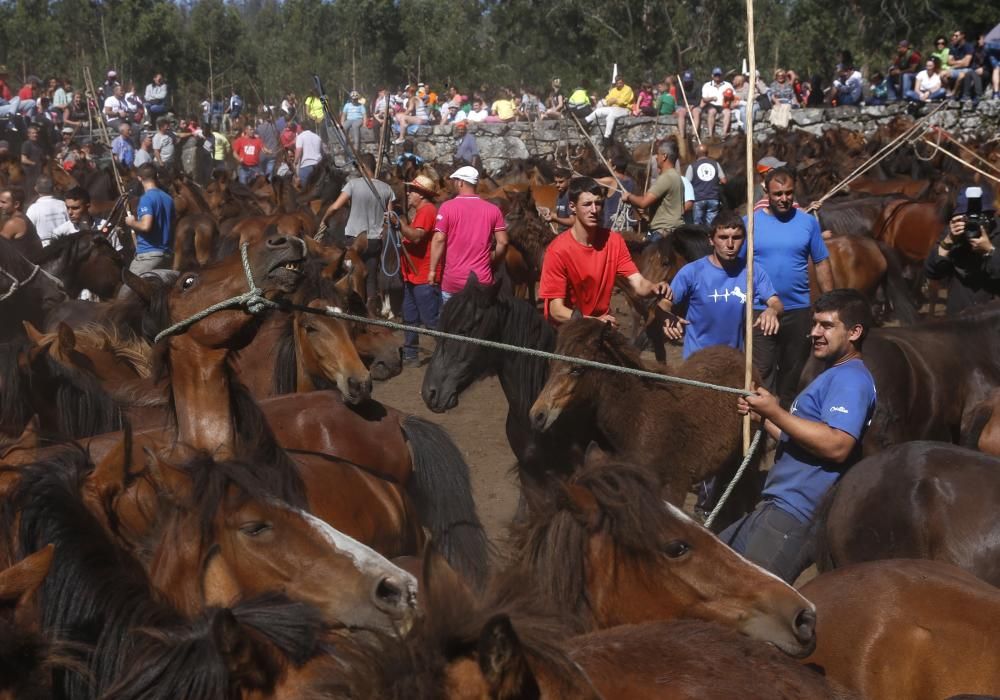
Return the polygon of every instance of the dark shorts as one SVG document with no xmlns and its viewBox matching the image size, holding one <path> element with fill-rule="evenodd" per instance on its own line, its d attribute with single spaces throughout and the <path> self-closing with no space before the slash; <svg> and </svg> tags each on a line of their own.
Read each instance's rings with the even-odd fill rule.
<svg viewBox="0 0 1000 700">
<path fill-rule="evenodd" d="M 771 501 L 761 501 L 755 510 L 731 525 L 720 534 L 720 539 L 746 558 L 791 584 L 813 560 L 813 528 L 811 523 L 802 523 L 798 518 L 782 509 Z"/>
</svg>

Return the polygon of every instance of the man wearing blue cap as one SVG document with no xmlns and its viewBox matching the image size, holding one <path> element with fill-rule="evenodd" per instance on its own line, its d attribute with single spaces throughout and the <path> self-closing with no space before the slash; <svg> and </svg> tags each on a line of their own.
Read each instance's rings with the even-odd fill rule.
<svg viewBox="0 0 1000 700">
<path fill-rule="evenodd" d="M 726 105 L 727 89 L 729 96 L 733 96 L 733 88 L 731 84 L 723 79 L 723 72 L 721 67 L 715 67 L 712 72 L 712 79 L 703 85 L 701 95 L 701 110 L 708 113 L 708 137 L 711 138 L 714 134 L 716 115 L 721 112 L 723 118 L 722 137 L 727 137 L 730 131 L 731 111 Z M 699 132 L 700 126 L 701 114 L 693 112 L 695 133 Z"/>
<path fill-rule="evenodd" d="M 955 210 L 947 228 L 925 262 L 925 274 L 930 279 L 950 279 L 946 309 L 949 315 L 957 314 L 971 306 L 1000 298 L 1000 255 L 996 255 L 996 248 L 1000 243 L 1000 230 L 995 215 L 994 193 L 983 187 L 967 187 L 960 192 Z"/>
</svg>

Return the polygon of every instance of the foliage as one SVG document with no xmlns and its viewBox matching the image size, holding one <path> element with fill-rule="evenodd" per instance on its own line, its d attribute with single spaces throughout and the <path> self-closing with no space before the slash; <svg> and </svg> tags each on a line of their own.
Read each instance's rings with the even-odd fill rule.
<svg viewBox="0 0 1000 700">
<path fill-rule="evenodd" d="M 745 4 L 734 0 L 618 0 L 608 4 L 577 0 L 0 0 L 0 59 L 15 76 L 65 74 L 81 85 L 84 66 L 90 66 L 98 84 L 109 66 L 143 86 L 157 70 L 163 71 L 175 92 L 175 108 L 190 112 L 208 93 L 210 83 L 218 97 L 235 84 L 249 102 L 278 100 L 286 90 L 303 95 L 312 87 L 311 75 L 320 74 L 336 104 L 354 87 L 372 95 L 378 86 L 420 80 L 455 83 L 468 92 L 482 85 L 543 88 L 557 75 L 568 88 L 585 81 L 598 92 L 608 84 L 614 62 L 632 84 L 691 68 L 704 79 L 713 65 L 736 70 L 746 55 Z M 988 29 L 1000 19 L 988 4 L 969 0 L 846 0 L 756 0 L 757 62 L 765 76 L 778 65 L 830 77 L 839 49 L 852 50 L 856 63 L 871 70 L 885 69 L 897 40 L 908 37 L 917 47 L 929 47 L 933 36 L 963 25 L 969 33 Z"/>
</svg>

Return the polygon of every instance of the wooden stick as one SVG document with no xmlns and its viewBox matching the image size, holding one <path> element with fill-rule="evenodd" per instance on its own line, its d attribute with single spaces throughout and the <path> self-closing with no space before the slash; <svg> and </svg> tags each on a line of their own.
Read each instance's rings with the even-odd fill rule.
<svg viewBox="0 0 1000 700">
<path fill-rule="evenodd" d="M 747 0 L 746 5 L 748 41 L 748 53 L 750 76 L 747 95 L 746 147 L 747 197 L 748 206 L 747 235 L 746 297 L 745 314 L 745 365 L 744 388 L 748 391 L 752 390 L 753 351 L 754 259 L 754 209 L 753 190 L 754 186 L 753 129 L 753 109 L 756 78 L 754 16 L 753 0 Z M 743 455 L 748 454 L 751 438 L 750 417 L 746 415 L 743 422 Z"/>
<path fill-rule="evenodd" d="M 678 86 L 680 89 L 685 106 L 687 114 L 691 123 L 694 134 L 699 145 L 701 145 L 700 135 L 694 121 L 693 116 L 680 75 L 677 75 Z"/>
</svg>

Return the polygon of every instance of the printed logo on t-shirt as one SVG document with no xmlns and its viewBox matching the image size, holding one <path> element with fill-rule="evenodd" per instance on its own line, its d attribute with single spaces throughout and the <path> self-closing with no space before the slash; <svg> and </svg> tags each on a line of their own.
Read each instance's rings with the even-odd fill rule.
<svg viewBox="0 0 1000 700">
<path fill-rule="evenodd" d="M 255 154 L 257 149 L 256 149 L 255 145 L 249 144 L 243 147 L 244 154 L 251 156 Z"/>
<path fill-rule="evenodd" d="M 829 409 L 831 413 L 832 412 L 836 412 L 844 414 L 849 414 L 849 410 L 843 406 L 834 406 Z"/>
<path fill-rule="evenodd" d="M 719 293 L 717 289 L 713 289 L 713 294 L 707 296 L 714 301 L 713 302 L 718 303 L 720 299 L 727 303 L 731 295 L 734 299 L 738 299 L 740 304 L 745 304 L 747 298 L 745 293 L 741 290 L 739 286 L 736 286 L 732 289 L 724 289 L 723 293 Z"/>
<path fill-rule="evenodd" d="M 715 167 L 709 163 L 702 163 L 697 167 L 696 174 L 698 179 L 704 182 L 709 182 L 713 180 L 715 176 Z"/>
</svg>

